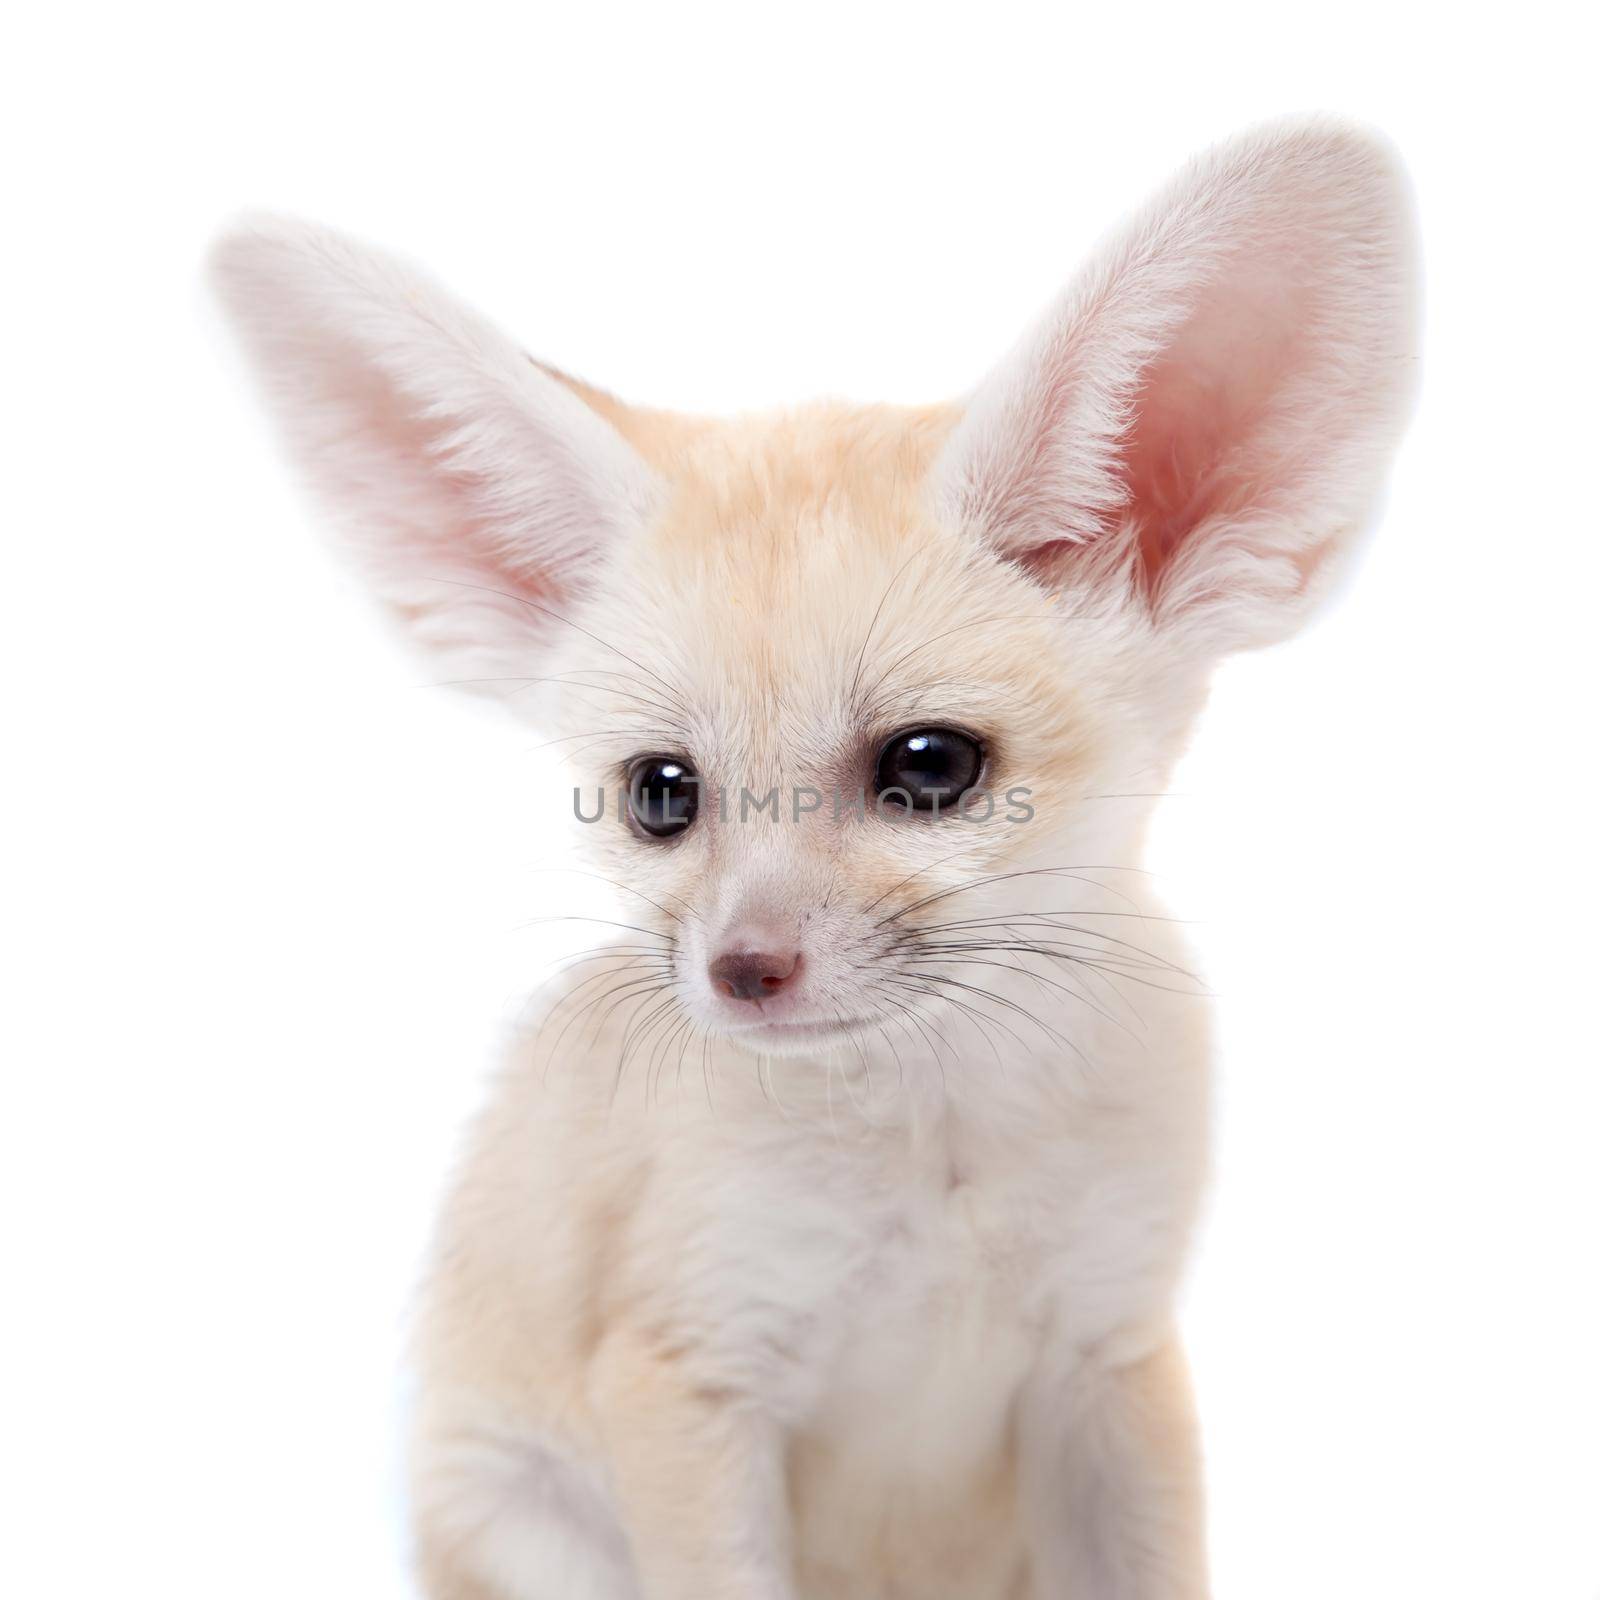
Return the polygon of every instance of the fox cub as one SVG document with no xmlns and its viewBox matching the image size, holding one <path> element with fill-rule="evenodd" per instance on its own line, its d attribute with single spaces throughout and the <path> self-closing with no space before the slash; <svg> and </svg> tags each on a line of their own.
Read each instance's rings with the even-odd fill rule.
<svg viewBox="0 0 1600 1600">
<path fill-rule="evenodd" d="M 1148 816 L 1193 725 L 1217 657 L 1289 635 L 1311 609 L 1371 510 L 1409 406 L 1415 366 L 1413 257 L 1406 186 L 1384 144 L 1335 122 L 1272 125 L 1205 154 L 1110 242 L 971 395 L 927 408 L 819 406 L 725 422 L 640 409 L 546 367 L 411 269 L 323 228 L 269 219 L 229 234 L 215 260 L 220 289 L 311 489 L 390 610 L 452 678 L 494 687 L 569 756 L 581 801 L 574 840 L 625 907 L 572 961 L 511 1055 L 469 1143 L 441 1223 L 419 1313 L 412 1502 L 421 1582 L 435 1600 L 1168 1600 L 1207 1592 L 1195 1431 L 1171 1306 L 1207 1165 L 1207 1024 L 1183 948 L 1135 873 Z"/>
</svg>

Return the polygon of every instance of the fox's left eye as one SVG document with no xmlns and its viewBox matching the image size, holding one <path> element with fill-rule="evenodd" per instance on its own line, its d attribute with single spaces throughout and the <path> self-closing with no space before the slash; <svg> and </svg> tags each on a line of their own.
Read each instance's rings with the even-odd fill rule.
<svg viewBox="0 0 1600 1600">
<path fill-rule="evenodd" d="M 951 807 L 977 783 L 985 761 L 981 745 L 969 735 L 950 728 L 929 727 L 903 731 L 887 741 L 879 754 L 875 776 L 876 791 L 886 802 L 919 812 L 936 812 Z"/>
<path fill-rule="evenodd" d="M 670 756 L 643 756 L 632 761 L 628 774 L 628 815 L 633 826 L 641 835 L 656 839 L 668 838 L 687 828 L 696 816 L 699 800 L 699 777 L 686 759 Z"/>
</svg>

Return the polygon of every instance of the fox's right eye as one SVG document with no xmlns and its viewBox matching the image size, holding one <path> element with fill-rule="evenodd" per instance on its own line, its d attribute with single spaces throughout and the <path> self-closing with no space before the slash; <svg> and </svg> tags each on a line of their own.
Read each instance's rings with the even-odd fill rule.
<svg viewBox="0 0 1600 1600">
<path fill-rule="evenodd" d="M 879 753 L 874 783 L 880 798 L 896 797 L 893 803 L 909 811 L 937 815 L 942 807 L 951 808 L 976 786 L 985 766 L 984 748 L 975 737 L 956 729 L 941 727 L 924 727 L 907 729 L 890 740 Z"/>
<path fill-rule="evenodd" d="M 680 757 L 655 755 L 636 758 L 629 767 L 627 791 L 629 820 L 639 834 L 656 839 L 665 839 L 683 831 L 693 822 L 699 804 L 699 778 L 688 761 Z"/>
</svg>

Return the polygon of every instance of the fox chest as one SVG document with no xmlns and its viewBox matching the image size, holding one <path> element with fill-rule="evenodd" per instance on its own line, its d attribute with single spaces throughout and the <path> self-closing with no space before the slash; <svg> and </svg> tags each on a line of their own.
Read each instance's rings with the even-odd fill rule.
<svg viewBox="0 0 1600 1600">
<path fill-rule="evenodd" d="M 1016 1193 L 957 1183 L 942 1195 L 888 1214 L 886 1235 L 845 1301 L 817 1405 L 791 1444 L 788 1479 L 798 1560 L 817 1562 L 804 1592 L 843 1597 L 864 1594 L 978 1597 L 1010 1593 L 1022 1564 L 1016 1514 L 1016 1411 L 1045 1343 L 1048 1315 L 1039 1291 L 1044 1241 L 1026 1224 L 1026 1210 Z"/>
</svg>

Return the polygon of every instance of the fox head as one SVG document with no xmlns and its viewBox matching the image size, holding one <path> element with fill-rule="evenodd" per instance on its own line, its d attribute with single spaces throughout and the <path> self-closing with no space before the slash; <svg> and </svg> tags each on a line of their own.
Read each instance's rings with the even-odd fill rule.
<svg viewBox="0 0 1600 1600">
<path fill-rule="evenodd" d="M 225 237 L 214 261 L 219 285 L 311 487 L 388 608 L 452 679 L 497 689 L 569 756 L 588 825 L 576 831 L 598 868 L 633 897 L 637 957 L 678 1016 L 764 1051 L 800 1052 L 905 1018 L 937 1036 L 941 1015 L 992 1015 L 1018 969 L 1093 1001 L 1074 981 L 1133 976 L 1141 959 L 1110 918 L 1118 886 L 1108 875 L 1135 862 L 1150 799 L 1164 787 L 1219 655 L 1286 637 L 1305 619 L 1369 515 L 1413 392 L 1414 286 L 1408 198 L 1390 154 L 1367 135 L 1320 121 L 1267 128 L 1203 156 L 1109 242 L 973 393 L 957 403 L 914 409 L 822 405 L 727 423 L 639 409 L 549 369 L 413 270 L 320 227 L 268 220 Z"/>
</svg>

